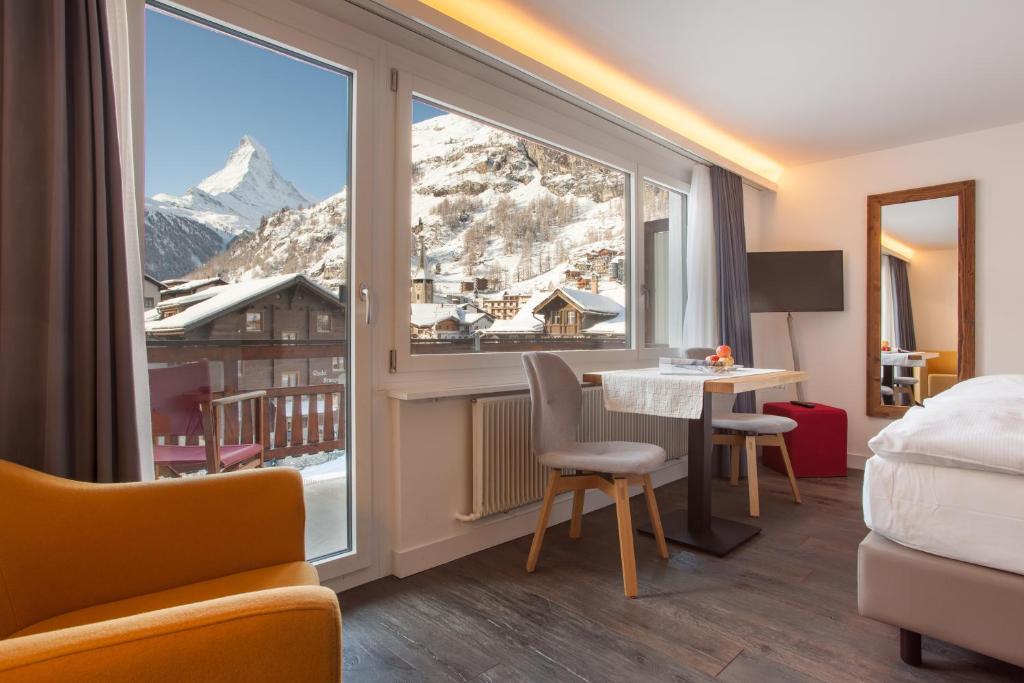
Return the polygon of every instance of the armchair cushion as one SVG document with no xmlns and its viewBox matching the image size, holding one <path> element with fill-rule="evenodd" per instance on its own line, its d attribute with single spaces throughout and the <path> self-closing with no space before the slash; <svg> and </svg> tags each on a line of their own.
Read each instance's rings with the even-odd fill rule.
<svg viewBox="0 0 1024 683">
<path fill-rule="evenodd" d="M 202 477 L 124 484 L 90 484 L 66 480 L 0 461 L 0 519 L 18 522 L 0 524 L 0 587 L 7 595 L 0 602 L 0 638 L 50 618 L 87 608 L 262 568 L 304 560 L 304 507 L 301 474 L 287 467 Z"/>
<path fill-rule="evenodd" d="M 218 681 L 222 682 L 275 681 L 341 681 L 341 618 L 337 598 L 330 589 L 310 585 L 240 594 L 22 637 L 0 640 L 0 683 L 30 681 L 41 683 L 72 681 L 139 682 Z"/>
<path fill-rule="evenodd" d="M 93 606 L 56 616 L 36 623 L 11 635 L 12 638 L 30 635 L 135 615 L 156 610 L 196 603 L 237 594 L 290 586 L 319 586 L 318 576 L 313 566 L 305 562 L 292 562 L 248 571 L 157 592 Z"/>
</svg>

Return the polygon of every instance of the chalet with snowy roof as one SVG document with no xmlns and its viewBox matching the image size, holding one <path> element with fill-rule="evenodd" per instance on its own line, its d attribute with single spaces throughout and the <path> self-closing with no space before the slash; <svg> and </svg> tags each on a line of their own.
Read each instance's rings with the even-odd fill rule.
<svg viewBox="0 0 1024 683">
<path fill-rule="evenodd" d="M 477 332 L 488 328 L 494 321 L 490 315 L 461 305 L 438 303 L 412 303 L 411 308 L 410 335 L 412 339 L 444 340 L 471 339 Z"/>
<path fill-rule="evenodd" d="M 164 300 L 146 317 L 145 326 L 148 344 L 152 346 L 163 344 L 203 349 L 199 353 L 212 358 L 216 356 L 211 347 L 239 346 L 261 350 L 252 352 L 224 367 L 225 383 L 230 384 L 235 378 L 228 375 L 237 372 L 237 386 L 243 389 L 306 385 L 341 381 L 344 371 L 339 352 L 340 345 L 347 337 L 345 308 L 336 295 L 300 274 L 287 274 L 235 283 L 210 286 L 190 294 Z"/>
<path fill-rule="evenodd" d="M 558 288 L 537 305 L 533 310 L 534 314 L 544 320 L 544 334 L 551 336 L 576 336 L 599 323 L 611 320 L 619 316 L 623 306 L 610 298 L 596 293 L 568 288 Z"/>
<path fill-rule="evenodd" d="M 478 277 L 474 278 L 466 279 L 460 283 L 460 292 L 467 293 L 488 290 L 489 286 L 488 278 Z"/>
<path fill-rule="evenodd" d="M 168 289 L 167 285 L 148 274 L 144 274 L 143 283 L 143 296 L 144 310 L 149 310 L 154 309 L 161 299 L 161 293 Z"/>
<path fill-rule="evenodd" d="M 188 280 L 177 279 L 164 281 L 165 288 L 161 292 L 161 301 L 192 294 L 214 287 L 222 286 L 229 284 L 222 278 L 218 276 L 208 278 Z"/>
</svg>

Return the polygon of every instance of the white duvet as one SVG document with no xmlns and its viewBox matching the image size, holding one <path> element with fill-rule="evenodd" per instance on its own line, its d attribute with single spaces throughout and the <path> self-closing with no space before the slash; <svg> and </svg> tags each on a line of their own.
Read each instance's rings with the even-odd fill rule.
<svg viewBox="0 0 1024 683">
<path fill-rule="evenodd" d="M 868 442 L 872 452 L 894 462 L 905 462 L 972 469 L 1012 474 L 1024 474 L 1024 375 L 994 375 L 967 380 L 924 402 L 924 406 L 910 408 L 902 419 L 893 422 Z"/>
</svg>

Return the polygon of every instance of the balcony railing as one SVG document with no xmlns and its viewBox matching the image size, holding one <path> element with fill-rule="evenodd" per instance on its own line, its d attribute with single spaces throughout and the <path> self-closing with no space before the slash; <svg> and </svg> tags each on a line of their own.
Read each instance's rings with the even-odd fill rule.
<svg viewBox="0 0 1024 683">
<path fill-rule="evenodd" d="M 263 420 L 258 422 L 251 410 L 238 410 L 237 405 L 224 406 L 222 439 L 224 444 L 249 443 L 253 441 L 255 425 L 262 422 L 263 432 L 258 439 L 264 446 L 265 460 L 345 449 L 346 444 L 345 385 L 336 383 L 265 389 L 266 395 L 264 403 L 266 413 Z"/>
</svg>

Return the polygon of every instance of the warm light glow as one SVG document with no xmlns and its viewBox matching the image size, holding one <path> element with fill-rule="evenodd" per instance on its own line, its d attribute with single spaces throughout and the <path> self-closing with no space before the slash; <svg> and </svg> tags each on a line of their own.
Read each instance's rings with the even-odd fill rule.
<svg viewBox="0 0 1024 683">
<path fill-rule="evenodd" d="M 885 233 L 881 235 L 881 246 L 883 250 L 887 250 L 903 258 L 908 261 L 912 260 L 914 253 L 914 249 L 900 241 Z"/>
<path fill-rule="evenodd" d="M 418 0 L 424 4 L 464 24 L 666 127 L 733 162 L 773 182 L 777 182 L 783 170 L 780 164 L 713 125 L 675 100 L 665 96 L 616 67 L 609 64 L 505 0 Z"/>
</svg>

